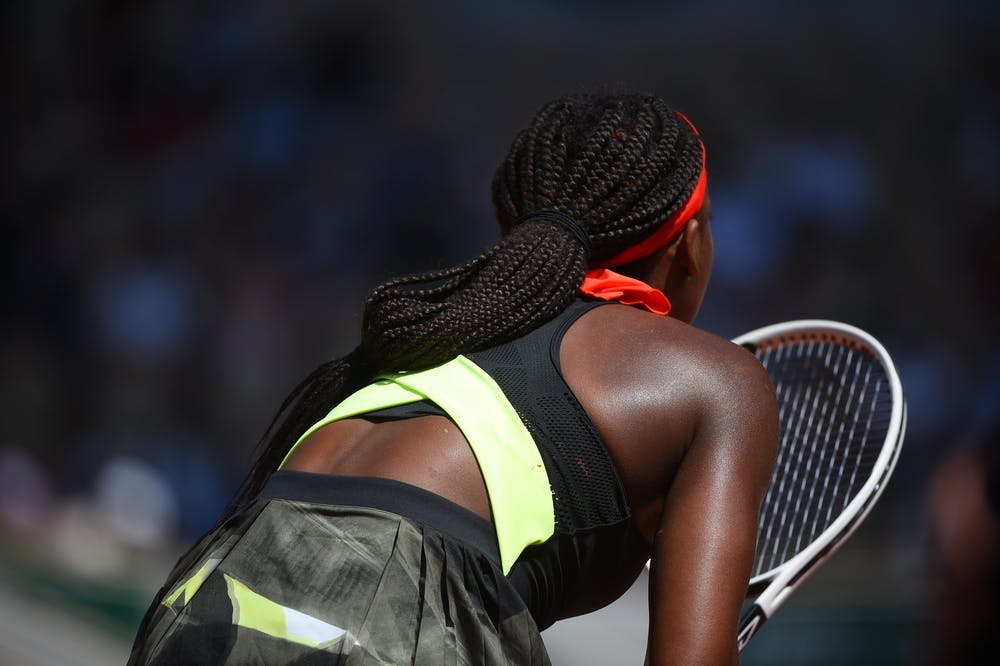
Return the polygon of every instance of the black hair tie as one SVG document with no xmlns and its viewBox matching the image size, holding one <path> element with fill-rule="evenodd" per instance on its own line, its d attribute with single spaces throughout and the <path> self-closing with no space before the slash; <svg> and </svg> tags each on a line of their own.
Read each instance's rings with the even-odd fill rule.
<svg viewBox="0 0 1000 666">
<path fill-rule="evenodd" d="M 591 248 L 591 242 L 588 233 L 580 223 L 572 217 L 562 212 L 553 210 L 541 210 L 527 213 L 521 216 L 518 220 L 518 224 L 528 221 L 539 220 L 553 222 L 563 227 L 571 232 L 583 248 L 586 254 L 589 255 Z"/>
</svg>

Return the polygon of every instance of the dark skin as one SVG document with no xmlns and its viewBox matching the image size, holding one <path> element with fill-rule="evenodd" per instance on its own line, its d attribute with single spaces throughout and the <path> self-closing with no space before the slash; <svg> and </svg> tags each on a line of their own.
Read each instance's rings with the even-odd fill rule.
<svg viewBox="0 0 1000 666">
<path fill-rule="evenodd" d="M 646 542 L 623 556 L 623 569 L 588 583 L 565 612 L 567 617 L 595 610 L 615 600 L 634 580 L 650 558 L 650 623 L 647 664 L 737 664 L 736 637 L 739 612 L 751 570 L 756 534 L 757 512 L 771 472 L 777 444 L 777 405 L 767 374 L 752 355 L 729 342 L 690 326 L 705 293 L 713 256 L 708 203 L 675 241 L 645 260 L 615 270 L 663 288 L 673 305 L 669 318 L 617 303 L 589 311 L 568 329 L 560 351 L 563 374 L 607 445 L 628 496 L 636 529 Z M 476 461 L 460 430 L 445 417 L 432 416 L 378 423 L 352 418 L 323 427 L 298 446 L 284 468 L 320 473 L 386 477 L 426 488 L 490 520 L 489 500 Z"/>
</svg>

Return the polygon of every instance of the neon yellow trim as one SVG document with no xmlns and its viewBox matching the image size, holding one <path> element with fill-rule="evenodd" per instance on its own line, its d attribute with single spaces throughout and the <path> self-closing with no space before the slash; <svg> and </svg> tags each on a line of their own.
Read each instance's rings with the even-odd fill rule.
<svg viewBox="0 0 1000 666">
<path fill-rule="evenodd" d="M 221 558 L 209 558 L 196 572 L 183 583 L 176 588 L 170 595 L 163 600 L 162 605 L 169 607 L 175 607 L 179 598 L 181 601 L 180 606 L 187 605 L 207 578 L 216 568 L 221 561 Z"/>
<path fill-rule="evenodd" d="M 475 456 L 483 475 L 491 506 L 503 571 L 507 573 L 526 546 L 547 540 L 554 532 L 554 510 L 548 477 L 540 454 L 530 434 L 498 385 L 488 374 L 463 355 L 447 363 L 424 371 L 387 376 L 351 395 L 303 435 L 289 453 L 317 429 L 337 420 L 384 408 L 426 399 L 438 404 L 461 429 Z"/>
<path fill-rule="evenodd" d="M 306 431 L 291 448 L 279 465 L 280 470 L 299 446 L 311 435 L 319 429 L 335 421 L 359 415 L 368 412 L 422 400 L 425 396 L 408 390 L 388 379 L 381 379 L 352 394 L 340 403 L 323 418 Z"/>
<path fill-rule="evenodd" d="M 268 635 L 313 648 L 325 649 L 346 635 L 346 630 L 296 610 L 277 603 L 257 593 L 241 582 L 224 574 L 228 593 L 233 609 L 232 621 L 234 625 L 262 632 Z"/>
<path fill-rule="evenodd" d="M 502 568 L 506 574 L 526 546 L 544 541 L 554 533 L 554 512 L 551 491 L 546 471 L 536 444 L 500 388 L 488 374 L 463 355 L 452 361 L 427 371 L 393 377 L 393 381 L 413 392 L 419 393 L 436 403 L 455 421 L 467 439 L 477 459 L 485 481 L 497 534 Z"/>
</svg>

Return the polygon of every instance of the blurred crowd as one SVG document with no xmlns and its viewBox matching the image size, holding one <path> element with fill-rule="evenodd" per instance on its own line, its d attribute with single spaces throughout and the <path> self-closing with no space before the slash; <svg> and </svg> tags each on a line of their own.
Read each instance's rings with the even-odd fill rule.
<svg viewBox="0 0 1000 666">
<path fill-rule="evenodd" d="M 511 140 L 539 105 L 556 96 L 605 84 L 655 91 L 693 118 L 706 138 L 715 221 L 716 270 L 699 325 L 726 337 L 778 320 L 834 318 L 860 326 L 881 339 L 899 363 L 910 404 L 910 428 L 900 466 L 868 538 L 892 547 L 920 547 L 928 530 L 929 482 L 942 459 L 993 425 L 1000 411 L 1000 348 L 992 341 L 1000 323 L 1000 187 L 1000 49 L 995 38 L 1000 10 L 989 2 L 855 1 L 795 7 L 773 2 L 434 2 L 255 0 L 247 2 L 35 0 L 4 7 L 4 228 L 1 254 L 3 326 L 0 330 L 0 558 L 44 553 L 81 576 L 121 578 L 138 552 L 174 554 L 214 521 L 241 478 L 253 449 L 284 395 L 313 367 L 355 345 L 365 292 L 388 275 L 463 261 L 496 238 L 488 185 Z"/>
</svg>

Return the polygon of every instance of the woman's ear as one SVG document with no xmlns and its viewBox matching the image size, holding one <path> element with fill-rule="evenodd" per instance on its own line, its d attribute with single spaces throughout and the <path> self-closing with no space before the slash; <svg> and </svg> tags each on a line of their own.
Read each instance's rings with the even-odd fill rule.
<svg viewBox="0 0 1000 666">
<path fill-rule="evenodd" d="M 687 224 L 680 238 L 679 246 L 676 253 L 675 260 L 686 273 L 691 276 L 697 276 L 708 267 L 703 265 L 704 250 L 703 245 L 706 241 L 704 237 L 704 226 L 698 218 L 692 218 Z"/>
</svg>

